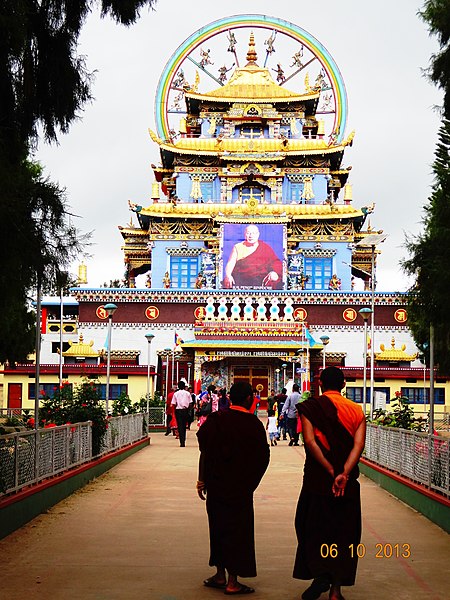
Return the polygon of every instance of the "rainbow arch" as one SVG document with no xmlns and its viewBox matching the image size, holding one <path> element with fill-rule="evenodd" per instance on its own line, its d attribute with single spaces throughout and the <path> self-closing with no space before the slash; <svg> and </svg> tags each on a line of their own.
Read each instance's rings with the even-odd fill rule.
<svg viewBox="0 0 450 600">
<path fill-rule="evenodd" d="M 230 29 L 254 26 L 267 28 L 286 34 L 306 47 L 318 58 L 329 78 L 335 94 L 335 104 L 336 114 L 334 126 L 334 130 L 338 132 L 337 139 L 338 143 L 343 139 L 345 132 L 348 108 L 346 91 L 343 79 L 338 67 L 331 55 L 321 43 L 305 30 L 296 25 L 281 19 L 264 15 L 245 14 L 226 17 L 213 22 L 203 27 L 192 34 L 175 51 L 164 68 L 157 86 L 155 105 L 155 115 L 156 129 L 160 138 L 169 139 L 169 126 L 166 109 L 172 82 L 182 62 L 196 48 L 212 37 Z"/>
</svg>

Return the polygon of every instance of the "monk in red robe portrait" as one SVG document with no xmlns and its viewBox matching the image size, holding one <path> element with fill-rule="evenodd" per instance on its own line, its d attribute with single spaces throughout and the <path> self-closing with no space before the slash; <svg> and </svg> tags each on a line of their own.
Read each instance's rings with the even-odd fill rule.
<svg viewBox="0 0 450 600">
<path fill-rule="evenodd" d="M 235 244 L 232 250 L 228 261 L 225 268 L 225 272 L 223 283 L 223 288 L 261 288 L 282 289 L 282 262 L 278 257 L 270 245 L 260 240 L 260 233 L 257 225 L 248 225 L 245 230 L 244 237 L 244 241 Z"/>
</svg>

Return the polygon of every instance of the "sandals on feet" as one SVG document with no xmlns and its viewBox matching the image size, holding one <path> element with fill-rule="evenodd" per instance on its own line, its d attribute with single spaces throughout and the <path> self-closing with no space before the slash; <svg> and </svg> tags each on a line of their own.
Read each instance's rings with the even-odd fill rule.
<svg viewBox="0 0 450 600">
<path fill-rule="evenodd" d="M 312 583 L 303 593 L 301 597 L 304 600 L 316 600 L 320 598 L 321 594 L 330 590 L 331 584 L 321 578 L 316 578 Z"/>
<path fill-rule="evenodd" d="M 221 583 L 216 580 L 214 576 L 207 579 L 203 581 L 204 586 L 212 588 L 223 589 L 227 588 L 226 587 L 226 582 Z"/>
<path fill-rule="evenodd" d="M 241 583 L 239 589 L 237 590 L 230 591 L 225 589 L 225 594 L 228 595 L 239 595 L 250 594 L 255 592 L 255 589 L 252 588 Z"/>
</svg>

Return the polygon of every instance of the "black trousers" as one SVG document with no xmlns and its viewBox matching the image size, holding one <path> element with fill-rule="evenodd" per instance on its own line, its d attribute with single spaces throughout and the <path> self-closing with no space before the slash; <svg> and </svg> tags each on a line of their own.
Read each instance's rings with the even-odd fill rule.
<svg viewBox="0 0 450 600">
<path fill-rule="evenodd" d="M 172 415 L 168 414 L 166 416 L 166 435 L 168 435 L 171 433 L 171 429 L 170 424 L 172 420 Z"/>
<path fill-rule="evenodd" d="M 188 418 L 188 409 L 186 408 L 178 409 L 178 407 L 175 411 L 178 428 L 179 439 L 181 448 L 185 446 L 186 436 L 186 430 Z"/>
<path fill-rule="evenodd" d="M 297 418 L 293 417 L 295 418 L 287 418 L 287 428 L 290 439 L 294 441 L 296 443 L 298 442 L 297 425 Z"/>
</svg>

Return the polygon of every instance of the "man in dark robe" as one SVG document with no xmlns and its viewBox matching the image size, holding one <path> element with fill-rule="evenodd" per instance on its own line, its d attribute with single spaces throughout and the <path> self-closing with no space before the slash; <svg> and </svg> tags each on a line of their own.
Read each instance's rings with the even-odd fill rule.
<svg viewBox="0 0 450 600">
<path fill-rule="evenodd" d="M 340 587 L 354 585 L 357 566 L 357 549 L 361 536 L 361 514 L 358 461 L 364 448 L 366 425 L 361 407 L 342 396 L 340 392 L 345 383 L 342 371 L 335 367 L 328 367 L 321 372 L 320 381 L 323 395 L 316 399 L 306 400 L 296 406 L 301 417 L 306 457 L 302 489 L 298 503 L 295 522 L 298 544 L 293 576 L 299 579 L 314 579 L 313 583 L 302 595 L 303 600 L 315 600 L 324 592 L 330 590 L 329 600 L 343 600 Z"/>
<path fill-rule="evenodd" d="M 241 287 L 250 288 L 262 288 L 281 289 L 282 285 L 282 262 L 271 247 L 266 243 L 259 240 L 260 233 L 257 225 L 250 225 L 246 227 L 244 235 L 244 241 L 236 244 L 233 248 L 226 266 L 223 284 L 225 288 Z"/>
<path fill-rule="evenodd" d="M 197 433 L 200 450 L 199 473 L 197 488 L 199 497 L 206 502 L 210 535 L 210 556 L 209 565 L 216 567 L 217 571 L 215 575 L 204 581 L 205 586 L 224 589 L 225 594 L 248 594 L 255 590 L 238 581 L 237 577 L 256 577 L 256 567 L 254 530 L 253 494 L 266 470 L 269 463 L 269 448 L 264 427 L 260 420 L 251 412 L 253 401 L 253 390 L 249 383 L 241 381 L 234 384 L 230 391 L 230 410 L 211 413 Z"/>
</svg>

